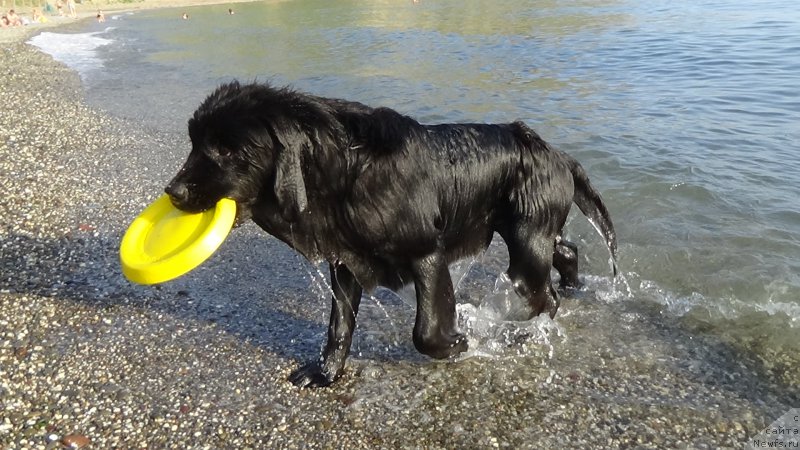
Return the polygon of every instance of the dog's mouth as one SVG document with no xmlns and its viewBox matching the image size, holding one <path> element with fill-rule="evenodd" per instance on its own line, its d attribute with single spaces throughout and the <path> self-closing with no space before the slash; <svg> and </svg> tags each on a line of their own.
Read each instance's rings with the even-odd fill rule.
<svg viewBox="0 0 800 450">
<path fill-rule="evenodd" d="M 237 228 L 244 224 L 246 221 L 246 219 L 242 219 L 239 215 L 238 212 L 233 223 L 232 228 Z"/>
<path fill-rule="evenodd" d="M 188 202 L 179 201 L 174 198 L 170 197 L 171 202 L 174 207 L 179 210 L 189 214 L 197 214 L 205 212 L 215 207 L 215 204 L 205 205 L 197 205 L 186 203 Z"/>
<path fill-rule="evenodd" d="M 193 214 L 199 214 L 215 208 L 217 202 L 206 204 L 193 203 L 183 199 L 178 199 L 170 195 L 171 204 L 177 209 L 186 213 Z M 236 203 L 236 214 L 234 219 L 233 228 L 237 228 L 247 222 L 252 216 L 249 205 L 232 198 Z"/>
<path fill-rule="evenodd" d="M 232 228 L 237 228 L 246 223 L 251 217 L 250 208 L 235 199 L 230 199 L 235 201 L 236 205 L 236 212 Z M 177 205 L 173 201 L 173 205 L 178 209 L 185 212 L 194 214 L 201 213 L 214 209 L 216 207 L 216 203 L 206 206 L 197 206 Z"/>
<path fill-rule="evenodd" d="M 249 205 L 242 202 L 236 201 L 236 214 L 233 225 L 233 228 L 238 228 L 249 220 L 252 216 L 252 214 Z"/>
<path fill-rule="evenodd" d="M 243 201 L 232 195 L 223 195 L 219 197 L 202 192 L 198 192 L 189 184 L 183 182 L 173 181 L 165 188 L 166 195 L 168 195 L 173 206 L 177 209 L 186 213 L 195 214 L 206 212 L 215 208 L 222 198 L 235 201 L 236 207 L 233 228 L 237 228 L 249 220 L 252 216 L 251 209 L 251 202 Z"/>
</svg>

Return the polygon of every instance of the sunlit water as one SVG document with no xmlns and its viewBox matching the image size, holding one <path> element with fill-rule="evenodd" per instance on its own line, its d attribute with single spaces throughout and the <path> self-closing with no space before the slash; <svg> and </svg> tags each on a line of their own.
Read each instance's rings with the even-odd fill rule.
<svg viewBox="0 0 800 450">
<path fill-rule="evenodd" d="M 580 159 L 607 202 L 619 234 L 621 276 L 611 281 L 607 252 L 582 216 L 574 213 L 568 225 L 570 238 L 580 244 L 585 290 L 571 294 L 560 315 L 580 314 L 585 305 L 613 305 L 616 312 L 644 308 L 738 342 L 741 346 L 769 346 L 790 353 L 800 348 L 800 115 L 800 10 L 793 1 L 531 1 L 336 2 L 320 1 L 235 5 L 236 15 L 227 15 L 227 6 L 189 8 L 190 20 L 180 20 L 181 10 L 169 9 L 117 15 L 104 24 L 84 24 L 67 38 L 61 33 L 42 33 L 31 41 L 81 72 L 91 104 L 165 135 L 184 137 L 186 120 L 205 95 L 219 83 L 233 78 L 285 83 L 310 92 L 392 107 L 426 122 L 524 120 L 549 141 Z M 514 297 L 502 275 L 505 265 L 502 245 L 496 244 L 485 254 L 452 268 L 459 298 L 460 325 L 471 335 L 471 356 L 502 355 L 531 343 L 556 352 L 551 341 L 566 335 L 558 320 L 510 321 Z M 364 300 L 363 314 L 390 325 L 365 329 L 353 352 L 375 345 L 407 345 L 408 331 L 394 321 L 397 307 L 413 318 L 413 289 L 396 295 L 380 291 Z M 329 292 L 324 273 L 309 267 L 310 291 L 324 298 Z M 175 167 L 189 149 L 175 148 Z"/>
</svg>

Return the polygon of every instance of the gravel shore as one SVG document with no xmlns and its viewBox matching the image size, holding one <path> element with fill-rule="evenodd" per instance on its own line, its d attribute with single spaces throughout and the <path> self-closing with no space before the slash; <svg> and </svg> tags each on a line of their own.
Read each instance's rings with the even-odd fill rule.
<svg viewBox="0 0 800 450">
<path fill-rule="evenodd" d="M 800 402 L 796 380 L 786 379 L 779 354 L 769 361 L 744 354 L 718 339 L 692 331 L 650 309 L 580 296 L 565 299 L 557 323 L 540 321 L 546 340 L 513 346 L 500 356 L 441 363 L 419 357 L 409 343 L 414 311 L 405 302 L 389 300 L 365 304 L 347 374 L 333 389 L 299 390 L 284 380 L 300 361 L 316 356 L 324 333 L 329 304 L 314 291 L 320 282 L 313 271 L 289 250 L 249 225 L 236 230 L 212 260 L 188 276 L 155 288 L 130 285 L 119 273 L 116 247 L 127 224 L 157 194 L 189 150 L 183 130 L 151 130 L 110 117 L 85 105 L 79 77 L 32 47 L 17 41 L 0 44 L 3 57 L 0 123 L 0 448 L 282 448 L 702 448 L 737 447 Z"/>
</svg>

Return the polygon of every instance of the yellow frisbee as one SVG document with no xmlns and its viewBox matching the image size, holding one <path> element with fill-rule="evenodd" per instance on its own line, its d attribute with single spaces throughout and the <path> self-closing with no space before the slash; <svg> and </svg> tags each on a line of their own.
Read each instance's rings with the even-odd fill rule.
<svg viewBox="0 0 800 450">
<path fill-rule="evenodd" d="M 225 239 L 231 230 L 236 214 L 236 202 L 231 199 L 222 199 L 212 209 L 199 213 L 187 213 L 179 210 L 172 205 L 168 195 L 164 194 L 147 207 L 131 224 L 124 235 L 120 245 L 120 258 L 123 274 L 131 281 L 141 284 L 156 284 L 176 278 L 194 269 L 212 255 Z"/>
</svg>

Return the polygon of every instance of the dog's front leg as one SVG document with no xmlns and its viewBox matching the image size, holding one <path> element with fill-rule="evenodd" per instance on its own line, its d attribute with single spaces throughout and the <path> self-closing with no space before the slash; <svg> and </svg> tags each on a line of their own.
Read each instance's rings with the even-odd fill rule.
<svg viewBox="0 0 800 450">
<path fill-rule="evenodd" d="M 332 301 L 332 307 L 328 332 L 327 342 L 319 360 L 308 363 L 293 372 L 289 378 L 292 383 L 300 387 L 319 387 L 328 386 L 341 376 L 350 348 L 358 310 L 363 289 L 348 268 L 343 265 L 330 264 L 331 283 L 333 292 Z"/>
<path fill-rule="evenodd" d="M 415 326 L 413 332 L 413 342 L 418 351 L 434 358 L 444 359 L 467 350 L 467 341 L 465 336 L 457 331 L 456 318 L 455 297 L 451 278 L 444 255 L 438 252 L 413 263 L 413 272 L 417 301 L 417 309 Z"/>
</svg>

